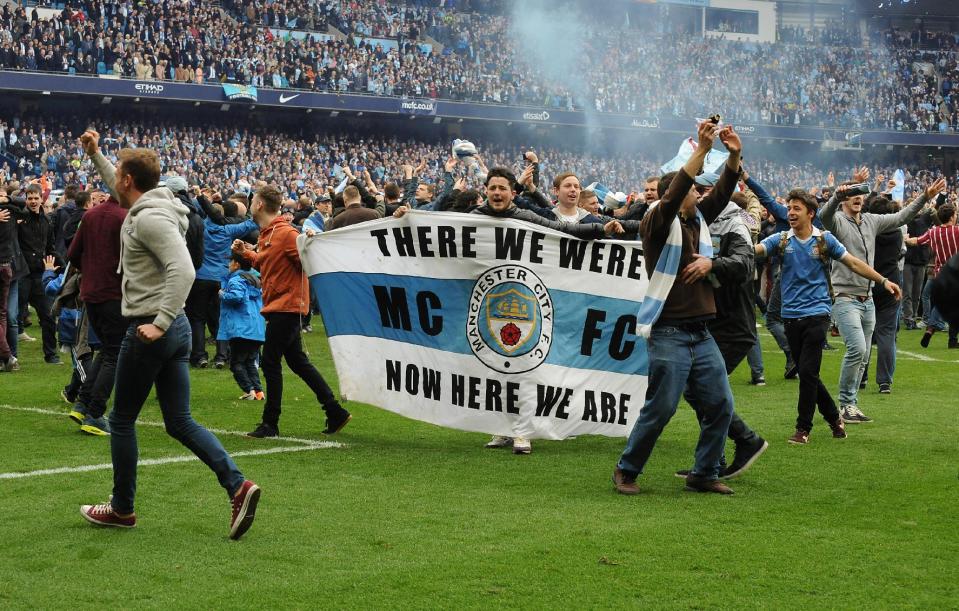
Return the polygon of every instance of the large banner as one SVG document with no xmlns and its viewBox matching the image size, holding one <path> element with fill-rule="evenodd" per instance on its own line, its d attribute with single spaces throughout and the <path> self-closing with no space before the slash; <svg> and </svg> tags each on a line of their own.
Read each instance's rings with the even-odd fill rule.
<svg viewBox="0 0 959 611">
<path fill-rule="evenodd" d="M 343 398 L 368 403 L 414 419 L 456 429 L 502 435 L 557 439 L 583 434 L 627 436 L 645 398 L 648 365 L 645 341 L 635 335 L 636 316 L 648 283 L 639 242 L 586 241 L 523 222 L 457 213 L 410 212 L 401 219 L 384 219 L 299 239 L 301 256 L 322 311 Z"/>
</svg>

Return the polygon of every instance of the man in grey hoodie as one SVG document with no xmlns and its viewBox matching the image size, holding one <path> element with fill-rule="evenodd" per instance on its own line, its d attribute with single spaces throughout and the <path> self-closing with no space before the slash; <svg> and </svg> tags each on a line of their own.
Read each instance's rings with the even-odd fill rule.
<svg viewBox="0 0 959 611">
<path fill-rule="evenodd" d="M 839 399 L 841 416 L 846 423 L 872 422 L 857 406 L 858 390 L 870 353 L 871 338 L 876 324 L 876 312 L 872 297 L 872 282 L 856 274 L 843 265 L 832 267 L 831 280 L 834 298 L 833 317 L 844 340 L 846 351 L 842 364 L 839 383 Z M 918 215 L 927 201 L 936 197 L 946 187 L 945 179 L 940 179 L 930 186 L 907 206 L 895 213 L 880 215 L 862 212 L 865 195 L 849 195 L 848 183 L 839 187 L 819 214 L 825 228 L 835 235 L 851 255 L 866 262 L 871 268 L 874 264 L 876 236 L 891 229 L 905 225 Z M 869 178 L 869 170 L 863 166 L 854 176 L 854 182 L 866 182 Z"/>
<path fill-rule="evenodd" d="M 117 361 L 115 401 L 110 420 L 114 482 L 112 499 L 106 503 L 81 506 L 81 515 L 91 523 L 104 526 L 131 528 L 135 526 L 134 501 L 138 452 L 135 422 L 154 384 L 167 432 L 196 454 L 215 473 L 232 500 L 230 538 L 239 539 L 252 524 L 260 494 L 260 488 L 244 477 L 218 439 L 192 418 L 189 407 L 190 385 L 188 358 L 191 346 L 190 326 L 182 309 L 195 275 L 185 238 L 188 210 L 166 187 L 158 188 L 160 165 L 157 153 L 147 149 L 123 149 L 118 153 L 119 163 L 115 169 L 98 150 L 99 133 L 89 129 L 79 139 L 104 182 L 122 207 L 129 210 L 121 229 L 120 271 L 122 275 L 121 311 L 128 324 Z"/>
</svg>

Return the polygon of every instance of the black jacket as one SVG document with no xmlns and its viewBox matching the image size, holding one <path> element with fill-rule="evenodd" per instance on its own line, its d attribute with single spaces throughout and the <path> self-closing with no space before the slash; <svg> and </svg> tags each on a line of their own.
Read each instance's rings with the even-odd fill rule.
<svg viewBox="0 0 959 611">
<path fill-rule="evenodd" d="M 899 227 L 875 236 L 875 256 L 873 266 L 875 270 L 895 283 L 901 285 L 902 279 L 898 264 L 902 254 L 903 236 Z M 879 284 L 873 286 L 873 297 L 876 308 L 881 308 L 894 305 L 896 301 L 892 295 Z"/>
<path fill-rule="evenodd" d="M 905 259 L 906 264 L 918 266 L 925 266 L 932 262 L 933 254 L 931 248 L 927 245 L 921 246 L 908 246 L 906 250 Z M 910 237 L 918 237 L 930 229 L 934 224 L 932 216 L 935 212 L 930 210 L 920 214 L 907 224 L 907 231 Z"/>
<path fill-rule="evenodd" d="M 755 255 L 751 236 L 741 217 L 741 209 L 734 203 L 730 203 L 709 227 L 714 246 L 718 242 L 718 249 L 714 250 L 713 267 L 710 278 L 713 285 L 716 308 L 716 317 L 708 322 L 709 329 L 725 358 L 734 360 L 743 358 L 756 341 L 756 323 L 754 307 L 754 292 Z"/>
<path fill-rule="evenodd" d="M 199 270 L 203 263 L 205 230 L 203 220 L 197 210 L 196 206 L 187 194 L 183 192 L 179 192 L 174 194 L 189 210 L 188 217 L 188 227 L 185 235 L 185 239 L 194 269 Z"/>
<path fill-rule="evenodd" d="M 472 210 L 471 214 L 481 214 L 487 216 L 499 218 L 508 218 L 519 220 L 546 227 L 583 239 L 601 239 L 606 237 L 602 224 L 590 224 L 572 223 L 550 220 L 546 219 L 531 211 L 512 206 L 504 211 L 498 212 L 489 206 L 485 205 Z"/>
<path fill-rule="evenodd" d="M 19 244 L 28 268 L 31 273 L 42 273 L 44 269 L 44 257 L 50 255 L 57 256 L 54 246 L 54 234 L 52 224 L 45 214 L 41 211 L 37 213 L 31 213 L 28 209 L 18 214 L 18 223 L 17 227 Z"/>
</svg>

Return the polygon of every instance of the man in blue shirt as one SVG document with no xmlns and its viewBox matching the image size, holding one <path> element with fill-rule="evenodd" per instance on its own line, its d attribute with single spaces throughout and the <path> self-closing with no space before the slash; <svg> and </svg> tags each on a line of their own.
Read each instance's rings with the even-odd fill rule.
<svg viewBox="0 0 959 611">
<path fill-rule="evenodd" d="M 796 430 L 789 442 L 795 444 L 807 444 L 813 423 L 812 419 L 816 406 L 829 425 L 835 438 L 846 438 L 845 425 L 836 405 L 819 376 L 822 357 L 822 347 L 829 324 L 832 300 L 827 263 L 829 258 L 838 261 L 855 273 L 879 284 L 898 299 L 902 296 L 899 286 L 891 282 L 861 260 L 851 255 L 832 234 L 813 227 L 813 220 L 818 209 L 817 200 L 804 190 L 794 188 L 787 197 L 789 231 L 772 234 L 755 247 L 757 256 L 780 256 L 782 260 L 781 278 L 782 316 L 792 355 L 797 365 L 800 384 Z"/>
</svg>

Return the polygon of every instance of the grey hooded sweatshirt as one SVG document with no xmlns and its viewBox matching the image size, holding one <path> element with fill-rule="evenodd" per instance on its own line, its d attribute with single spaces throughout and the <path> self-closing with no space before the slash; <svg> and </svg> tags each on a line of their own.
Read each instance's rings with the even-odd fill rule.
<svg viewBox="0 0 959 611">
<path fill-rule="evenodd" d="M 845 214 L 840 208 L 840 201 L 835 194 L 820 211 L 819 217 L 827 230 L 831 231 L 844 246 L 850 254 L 864 261 L 870 266 L 874 266 L 876 236 L 889 230 L 907 224 L 919 214 L 927 200 L 924 191 L 908 205 L 896 213 L 890 214 L 861 213 L 859 222 Z M 856 274 L 844 265 L 833 265 L 831 275 L 834 295 L 871 296 L 871 281 Z"/>
<path fill-rule="evenodd" d="M 153 318 L 152 324 L 165 331 L 181 312 L 196 275 L 185 240 L 189 210 L 164 186 L 145 192 L 131 207 L 121 228 L 121 247 L 120 266 L 122 294 L 121 311 L 125 318 Z M 93 158 L 96 168 L 113 194 L 115 185 L 115 169 L 100 153 Z"/>
</svg>

